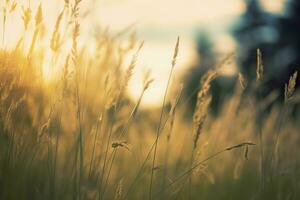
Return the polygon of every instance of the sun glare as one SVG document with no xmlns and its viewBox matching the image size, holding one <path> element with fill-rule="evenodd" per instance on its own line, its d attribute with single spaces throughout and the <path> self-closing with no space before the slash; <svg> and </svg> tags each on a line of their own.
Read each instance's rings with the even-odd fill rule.
<svg viewBox="0 0 300 200">
<path fill-rule="evenodd" d="M 285 200 L 300 199 L 300 133 L 300 96 L 299 83 L 300 49 L 299 38 L 300 0 L 0 0 L 0 200 L 75 200 L 163 200 L 176 199 Z"/>
<path fill-rule="evenodd" d="M 148 68 L 152 70 L 152 75 L 155 80 L 151 87 L 145 95 L 142 105 L 146 105 L 151 107 L 160 105 L 164 92 L 165 81 L 168 77 L 170 61 L 172 55 L 174 40 L 179 34 L 182 38 L 180 56 L 181 60 L 179 60 L 177 68 L 184 72 L 185 67 L 193 56 L 194 46 L 192 45 L 194 30 L 189 28 L 207 21 L 214 21 L 223 16 L 240 14 L 244 9 L 243 4 L 239 1 L 235 2 L 231 0 L 232 4 L 229 4 L 219 12 L 214 9 L 208 9 L 214 12 L 206 13 L 195 10 L 198 4 L 205 5 L 207 10 L 210 6 L 215 8 L 219 1 L 217 0 L 205 4 L 201 1 L 189 0 L 191 6 L 187 7 L 185 14 L 178 17 L 177 10 L 182 8 L 182 3 L 178 2 L 175 3 L 171 12 L 166 12 L 162 9 L 155 15 L 155 19 L 149 17 L 149 8 L 153 9 L 148 1 L 134 1 L 115 1 L 111 2 L 105 1 L 101 2 L 95 1 L 89 1 L 89 3 L 82 4 L 83 9 L 89 10 L 89 15 L 81 19 L 87 23 L 82 23 L 82 27 L 80 31 L 80 38 L 88 42 L 87 51 L 92 55 L 96 50 L 92 48 L 94 43 L 92 39 L 95 30 L 91 30 L 101 24 L 107 24 L 112 30 L 112 32 L 121 30 L 129 24 L 136 22 L 142 30 L 138 31 L 139 39 L 147 39 L 146 44 L 139 57 L 140 62 L 133 76 L 133 79 L 129 85 L 129 95 L 136 101 L 138 97 L 142 86 L 142 68 Z M 64 4 L 57 0 L 49 1 L 32 0 L 30 1 L 22 1 L 17 11 L 8 17 L 7 22 L 7 27 L 5 33 L 5 47 L 9 48 L 13 48 L 20 39 L 20 37 L 24 37 L 24 43 L 23 50 L 26 55 L 30 48 L 31 39 L 34 33 L 34 23 L 30 23 L 25 35 L 22 17 L 17 13 L 23 13 L 22 9 L 30 8 L 32 17 L 33 18 L 41 2 L 43 12 L 43 21 L 44 31 L 43 36 L 36 45 L 36 51 L 40 51 L 44 53 L 43 58 L 42 75 L 45 81 L 50 81 L 56 78 L 60 71 L 56 66 L 63 66 L 64 61 L 63 57 L 67 55 L 71 48 L 72 42 L 70 37 L 64 37 L 64 47 L 60 49 L 60 56 L 54 56 L 50 48 L 50 42 L 56 21 L 63 8 Z M 165 38 L 163 41 L 157 37 L 151 35 L 158 25 L 164 24 L 164 28 L 159 30 L 159 35 L 163 34 Z M 131 4 L 139 7 L 132 12 Z M 182 24 L 188 25 L 186 29 L 182 29 Z M 232 69 L 223 74 L 233 73 Z M 168 1 L 163 4 L 168 4 L 172 1 Z M 131 15 L 123 13 L 128 11 Z M 144 32 L 143 27 L 148 27 Z M 160 8 L 166 8 L 169 6 L 163 6 Z M 97 12 L 98 8 L 103 12 Z M 118 22 L 127 23 L 122 25 Z M 109 11 L 109 15 L 104 13 Z M 164 13 L 168 13 L 167 18 Z M 77 41 L 80 45 L 81 40 Z M 122 20 L 119 19 L 122 14 Z"/>
<path fill-rule="evenodd" d="M 284 9 L 284 5 L 287 0 L 262 0 L 262 5 L 267 11 L 275 13 L 282 13 Z"/>
</svg>

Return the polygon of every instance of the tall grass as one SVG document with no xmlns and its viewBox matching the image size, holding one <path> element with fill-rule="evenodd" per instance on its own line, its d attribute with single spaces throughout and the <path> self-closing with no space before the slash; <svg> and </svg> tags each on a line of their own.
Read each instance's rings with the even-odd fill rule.
<svg viewBox="0 0 300 200">
<path fill-rule="evenodd" d="M 296 81 L 298 72 L 292 74 L 283 91 L 272 92 L 265 98 L 255 98 L 254 91 L 259 92 L 258 86 L 267 78 L 263 73 L 261 52 L 258 51 L 256 85 L 246 89 L 253 80 L 246 80 L 240 73 L 234 92 L 226 101 L 218 116 L 211 116 L 210 111 L 211 94 L 210 89 L 212 81 L 220 75 L 219 71 L 232 57 L 232 53 L 199 80 L 199 87 L 194 91 L 197 95 L 197 104 L 194 113 L 185 114 L 191 98 L 182 96 L 185 86 L 173 80 L 176 62 L 180 49 L 178 37 L 176 42 L 164 95 L 160 109 L 140 109 L 145 96 L 155 81 L 148 71 L 145 75 L 139 96 L 135 101 L 128 95 L 127 88 L 137 66 L 144 42 L 139 43 L 131 26 L 115 34 L 106 29 L 99 31 L 94 39 L 86 41 L 83 37 L 80 24 L 87 23 L 82 19 L 81 6 L 86 2 L 80 0 L 64 1 L 52 24 L 46 24 L 44 19 L 47 14 L 42 3 L 35 7 L 26 3 L 23 7 L 16 1 L 6 0 L 2 12 L 2 41 L 0 56 L 0 199 L 147 199 L 298 199 L 300 195 L 299 180 L 299 122 L 299 112 L 292 107 L 299 104 Z M 7 33 L 7 24 L 13 12 L 19 12 L 19 19 L 23 24 L 23 31 L 16 39 L 16 43 L 12 48 L 8 48 Z M 280 92 L 283 97 L 284 105 L 274 102 Z"/>
</svg>

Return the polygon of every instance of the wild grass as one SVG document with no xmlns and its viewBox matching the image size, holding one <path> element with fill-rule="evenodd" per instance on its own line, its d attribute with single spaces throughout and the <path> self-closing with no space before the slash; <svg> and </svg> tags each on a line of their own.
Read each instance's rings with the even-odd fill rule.
<svg viewBox="0 0 300 200">
<path fill-rule="evenodd" d="M 60 11 L 54 19 L 54 24 L 45 24 L 45 16 L 48 11 L 43 9 L 43 3 L 34 8 L 26 4 L 22 7 L 15 1 L 6 0 L 2 12 L 2 41 L 0 56 L 0 199 L 134 199 L 300 199 L 299 144 L 299 113 L 298 109 L 299 101 L 296 82 L 297 72 L 293 73 L 281 91 L 271 91 L 265 99 L 259 91 L 259 86 L 267 77 L 263 73 L 262 52 L 257 51 L 257 73 L 256 80 L 248 80 L 241 74 L 237 77 L 235 91 L 228 98 L 217 116 L 210 115 L 210 104 L 212 96 L 210 90 L 212 81 L 220 75 L 219 70 L 227 65 L 233 54 L 229 54 L 199 80 L 195 111 L 186 115 L 191 98 L 183 96 L 184 84 L 173 81 L 177 60 L 180 53 L 180 39 L 174 38 L 175 47 L 171 61 L 170 72 L 160 108 L 149 110 L 140 108 L 144 97 L 155 81 L 149 71 L 145 75 L 140 95 L 136 100 L 132 100 L 127 94 L 128 86 L 147 41 L 139 43 L 131 26 L 116 34 L 111 33 L 108 29 L 101 30 L 93 40 L 85 41 L 80 32 L 82 21 L 80 8 L 84 1 L 78 0 L 62 2 Z M 12 48 L 7 47 L 7 19 L 11 17 L 11 12 L 20 12 L 23 29 Z M 284 104 L 274 100 L 281 97 Z M 91 52 L 88 47 L 94 48 Z"/>
</svg>

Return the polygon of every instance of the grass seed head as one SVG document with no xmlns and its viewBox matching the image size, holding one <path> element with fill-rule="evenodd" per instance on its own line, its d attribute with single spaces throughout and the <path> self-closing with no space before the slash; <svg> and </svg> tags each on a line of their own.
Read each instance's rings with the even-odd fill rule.
<svg viewBox="0 0 300 200">
<path fill-rule="evenodd" d="M 35 22 L 37 28 L 40 24 L 41 24 L 43 20 L 42 5 L 40 4 L 38 8 L 37 12 L 35 16 Z"/>
<path fill-rule="evenodd" d="M 238 77 L 240 85 L 243 90 L 246 88 L 246 82 L 244 76 L 240 73 L 239 72 Z"/>
<path fill-rule="evenodd" d="M 284 91 L 285 102 L 288 102 L 292 97 L 294 93 L 296 86 L 297 76 L 298 72 L 296 71 L 297 72 L 293 72 L 295 73 L 291 76 L 290 77 L 288 84 L 285 84 L 285 93 Z"/>
<path fill-rule="evenodd" d="M 23 13 L 22 16 L 23 22 L 25 30 L 29 29 L 28 28 L 29 23 L 31 20 L 31 14 L 32 12 L 30 7 L 24 8 L 23 6 L 22 8 Z"/>
<path fill-rule="evenodd" d="M 226 148 L 226 152 L 227 151 L 235 149 L 240 148 L 247 146 L 252 146 L 257 145 L 255 143 L 251 142 L 242 142 L 242 143 Z"/>
<path fill-rule="evenodd" d="M 178 57 L 179 45 L 180 39 L 178 35 L 176 45 L 175 46 L 174 53 L 172 61 L 172 67 L 174 67 L 176 63 L 177 55 Z"/>
<path fill-rule="evenodd" d="M 261 81 L 263 77 L 263 71 L 264 71 L 263 67 L 262 58 L 262 54 L 260 50 L 261 49 L 257 49 L 257 62 L 256 75 L 256 79 L 257 81 Z"/>
</svg>

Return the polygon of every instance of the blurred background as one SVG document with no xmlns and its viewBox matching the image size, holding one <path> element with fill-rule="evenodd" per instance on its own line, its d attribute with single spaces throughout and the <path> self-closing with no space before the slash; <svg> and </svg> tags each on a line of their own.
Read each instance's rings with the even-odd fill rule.
<svg viewBox="0 0 300 200">
<path fill-rule="evenodd" d="M 150 196 L 156 194 L 162 199 L 275 199 L 298 200 L 300 195 L 299 145 L 300 141 L 299 128 L 300 106 L 299 79 L 296 72 L 300 69 L 300 0 L 57 0 L 0 0 L 1 15 L 0 82 L 0 199 L 137 199 L 158 199 Z"/>
<path fill-rule="evenodd" d="M 224 0 L 189 0 L 185 1 L 175 0 L 154 1 L 128 0 L 103 0 L 98 2 L 95 18 L 101 25 L 106 25 L 113 31 L 118 31 L 132 23 L 136 30 L 138 38 L 145 41 L 145 45 L 139 59 L 139 66 L 130 84 L 130 94 L 136 98 L 139 93 L 137 86 L 141 80 L 142 68 L 151 68 L 155 81 L 145 98 L 145 103 L 149 105 L 158 105 L 163 95 L 163 90 L 169 71 L 170 60 L 176 36 L 180 35 L 181 39 L 179 58 L 176 69 L 182 73 L 181 81 L 188 87 L 187 95 L 192 92 L 199 83 L 199 78 L 210 68 L 216 65 L 222 58 L 231 53 L 235 53 L 233 62 L 223 68 L 223 76 L 215 81 L 213 89 L 214 96 L 213 105 L 217 106 L 221 102 L 224 95 L 233 87 L 234 79 L 237 75 L 237 67 L 249 81 L 255 80 L 256 58 L 256 48 L 262 49 L 265 72 L 265 90 L 269 92 L 275 89 L 283 90 L 284 84 L 295 70 L 299 70 L 300 63 L 300 42 L 298 37 L 300 29 L 300 2 L 296 0 L 227 0 L 225 4 Z"/>
<path fill-rule="evenodd" d="M 265 88 L 267 92 L 276 89 L 282 89 L 290 74 L 299 68 L 300 49 L 300 40 L 298 36 L 300 31 L 299 17 L 300 2 L 296 0 L 226 0 L 226 4 L 223 0 L 166 0 L 162 1 L 158 0 L 90 0 L 82 3 L 82 24 L 81 37 L 93 44 L 92 38 L 100 32 L 106 31 L 110 34 L 115 34 L 124 31 L 134 31 L 136 39 L 146 41 L 138 60 L 138 64 L 129 85 L 129 96 L 136 100 L 141 92 L 143 74 L 146 69 L 151 69 L 155 81 L 145 96 L 141 106 L 152 107 L 157 107 L 162 99 L 169 71 L 173 48 L 177 36 L 181 37 L 180 50 L 176 70 L 176 81 L 181 82 L 189 89 L 184 92 L 189 95 L 199 83 L 199 78 L 210 68 L 214 66 L 230 53 L 235 53 L 231 63 L 222 69 L 222 77 L 215 81 L 213 89 L 214 96 L 213 105 L 218 106 L 222 101 L 222 94 L 228 94 L 237 75 L 239 69 L 250 83 L 255 77 L 256 51 L 257 47 L 262 50 L 265 72 Z M 8 46 L 13 46 L 17 41 L 17 36 L 22 30 L 21 20 L 12 17 L 8 20 L 7 27 L 8 33 L 5 39 Z M 45 24 L 55 24 L 56 15 L 62 10 L 63 4 L 58 4 L 59 0 L 54 0 L 58 3 L 44 3 L 43 7 L 49 14 L 44 16 Z M 33 9 L 39 5 L 40 1 L 24 1 L 24 5 L 30 4 Z"/>
</svg>

